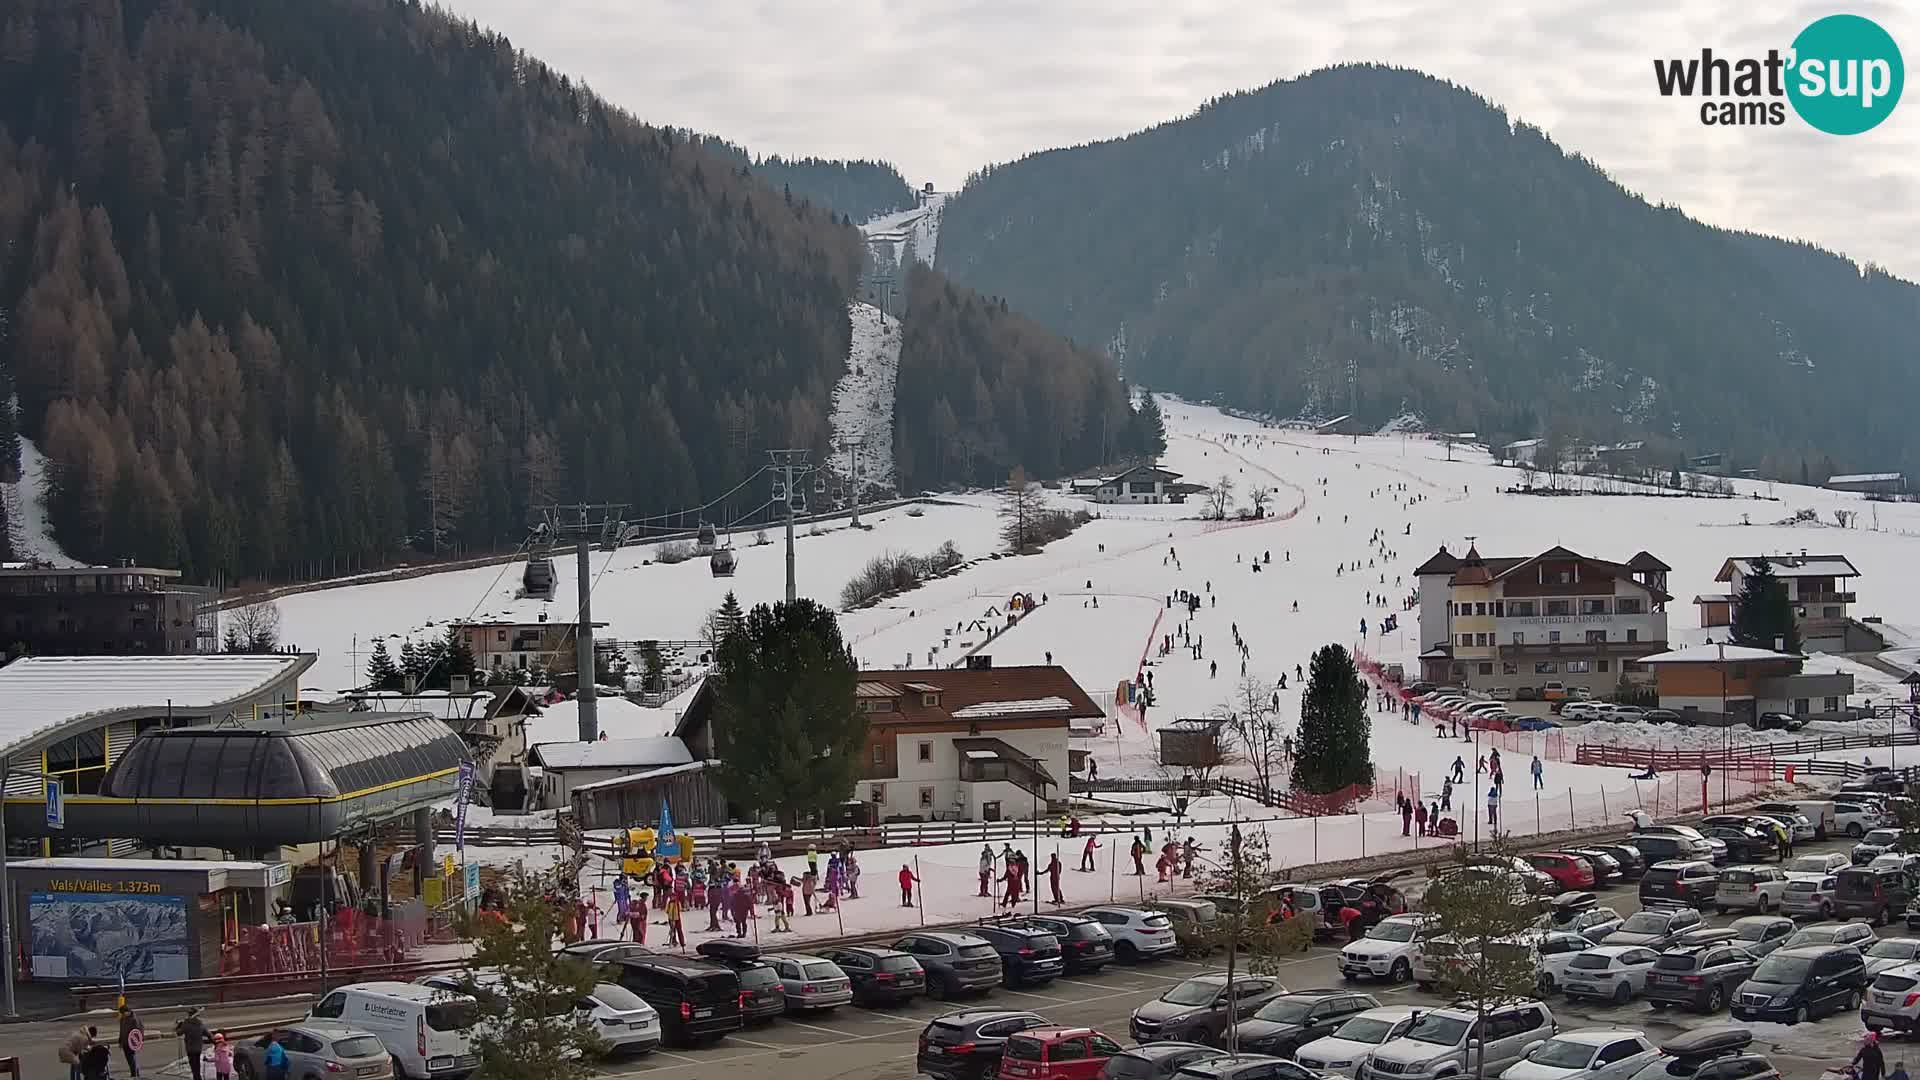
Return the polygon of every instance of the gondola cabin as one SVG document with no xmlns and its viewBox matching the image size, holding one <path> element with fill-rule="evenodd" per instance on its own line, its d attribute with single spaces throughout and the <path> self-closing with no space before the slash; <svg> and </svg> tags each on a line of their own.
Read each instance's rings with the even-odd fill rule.
<svg viewBox="0 0 1920 1080">
<path fill-rule="evenodd" d="M 735 572 L 737 557 L 731 548 L 722 548 L 712 552 L 710 559 L 710 569 L 713 577 L 732 577 Z"/>
<path fill-rule="evenodd" d="M 556 584 L 556 576 L 551 558 L 539 557 L 529 559 L 523 574 L 523 592 L 528 597 L 546 601 L 553 600 Z"/>
</svg>

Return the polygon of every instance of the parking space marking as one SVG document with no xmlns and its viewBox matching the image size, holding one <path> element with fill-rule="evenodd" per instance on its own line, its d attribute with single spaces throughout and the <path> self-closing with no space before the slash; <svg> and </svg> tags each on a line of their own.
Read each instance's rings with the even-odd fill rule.
<svg viewBox="0 0 1920 1080">
<path fill-rule="evenodd" d="M 997 992 L 1007 995 L 1026 998 L 1058 1004 L 1073 1004 L 1072 999 L 1012 990 L 1004 988 Z"/>
<path fill-rule="evenodd" d="M 874 1022 L 901 1024 L 918 1027 L 925 1023 L 922 1019 L 899 1013 L 885 1013 L 859 1006 L 848 1006 L 855 1012 L 867 1017 L 871 1017 Z"/>
<path fill-rule="evenodd" d="M 841 1039 L 858 1038 L 862 1037 L 832 1029 L 809 1024 L 798 1021 L 788 1019 L 783 1021 L 783 1026 L 790 1026 L 823 1033 Z M 865 1037 L 883 1037 L 878 1035 Z"/>
<path fill-rule="evenodd" d="M 784 1050 L 794 1048 L 789 1046 L 768 1043 L 764 1043 L 741 1037 L 736 1034 L 729 1034 L 727 1038 L 731 1042 L 768 1050 Z"/>
</svg>

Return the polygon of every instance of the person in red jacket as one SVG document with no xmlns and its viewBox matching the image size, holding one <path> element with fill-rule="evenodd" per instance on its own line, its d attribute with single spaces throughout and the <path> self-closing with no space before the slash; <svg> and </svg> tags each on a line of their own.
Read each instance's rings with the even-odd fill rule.
<svg viewBox="0 0 1920 1080">
<path fill-rule="evenodd" d="M 1094 834 L 1089 834 L 1083 849 L 1083 853 L 1080 868 L 1082 872 L 1094 872 L 1094 850 L 1100 846 Z"/>
<path fill-rule="evenodd" d="M 908 864 L 903 864 L 898 875 L 902 898 L 902 906 L 907 907 L 914 906 L 912 894 L 913 885 L 920 880 L 912 872 Z"/>
<path fill-rule="evenodd" d="M 1057 851 L 1051 857 L 1046 872 L 1049 877 L 1052 896 L 1051 902 L 1056 905 L 1063 905 L 1064 901 L 1061 891 L 1060 883 L 1063 867 Z"/>
</svg>

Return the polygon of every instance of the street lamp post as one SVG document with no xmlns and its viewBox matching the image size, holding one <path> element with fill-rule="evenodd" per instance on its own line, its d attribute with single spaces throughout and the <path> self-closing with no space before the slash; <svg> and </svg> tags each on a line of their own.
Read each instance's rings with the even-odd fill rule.
<svg viewBox="0 0 1920 1080">
<path fill-rule="evenodd" d="M 1724 653 L 1725 645 L 1723 641 L 1717 644 L 1722 693 L 1721 695 L 1723 732 L 1723 759 L 1722 764 L 1723 786 L 1723 808 L 1729 801 L 1729 775 L 1731 740 L 1731 719 L 1728 713 L 1727 694 L 1727 672 Z M 1703 802 L 1706 797 L 1703 791 Z"/>
</svg>

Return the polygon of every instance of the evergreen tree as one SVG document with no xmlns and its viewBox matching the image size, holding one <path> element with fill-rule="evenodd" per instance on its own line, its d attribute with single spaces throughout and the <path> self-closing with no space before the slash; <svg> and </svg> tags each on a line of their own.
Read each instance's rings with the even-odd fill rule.
<svg viewBox="0 0 1920 1080">
<path fill-rule="evenodd" d="M 1366 692 L 1352 658 L 1342 646 L 1330 643 L 1314 653 L 1309 669 L 1307 686 L 1303 695 L 1292 781 L 1294 788 L 1312 793 L 1330 793 L 1351 785 L 1371 783 L 1374 769 L 1370 757 L 1370 717 L 1367 709 Z"/>
<path fill-rule="evenodd" d="M 740 603 L 732 590 L 728 590 L 717 612 L 716 627 L 718 633 L 715 639 L 717 643 L 739 627 L 744 616 Z"/>
<path fill-rule="evenodd" d="M 1801 641 L 1793 606 L 1788 597 L 1785 583 L 1778 578 L 1769 560 L 1762 555 L 1751 560 L 1749 573 L 1744 576 L 1730 631 L 1732 644 L 1797 654 L 1801 651 Z"/>
<path fill-rule="evenodd" d="M 724 763 L 715 777 L 729 799 L 744 808 L 775 811 L 783 828 L 792 829 L 803 815 L 847 800 L 861 772 L 869 721 L 853 704 L 858 671 L 832 611 L 808 598 L 803 599 L 753 607 L 737 631 L 728 635 L 718 648 L 712 680 L 715 691 L 713 726 L 717 755 Z"/>
<path fill-rule="evenodd" d="M 437 678 L 449 685 L 452 676 L 467 676 L 470 680 L 476 669 L 476 660 L 473 652 L 462 633 L 456 628 L 450 627 L 445 638 L 442 666 L 445 673 Z"/>
<path fill-rule="evenodd" d="M 1134 411 L 1132 432 L 1129 449 L 1145 457 L 1156 457 L 1166 450 L 1166 438 L 1164 418 L 1156 400 L 1150 390 L 1143 390 L 1140 406 Z"/>
<path fill-rule="evenodd" d="M 400 651 L 399 666 L 403 678 L 411 678 L 416 689 L 423 688 L 432 660 L 431 654 L 426 650 L 418 646 L 410 638 L 404 640 Z"/>
<path fill-rule="evenodd" d="M 402 673 L 392 656 L 384 639 L 377 639 L 367 666 L 367 689 L 375 691 L 385 691 L 399 689 L 402 684 Z"/>
</svg>

